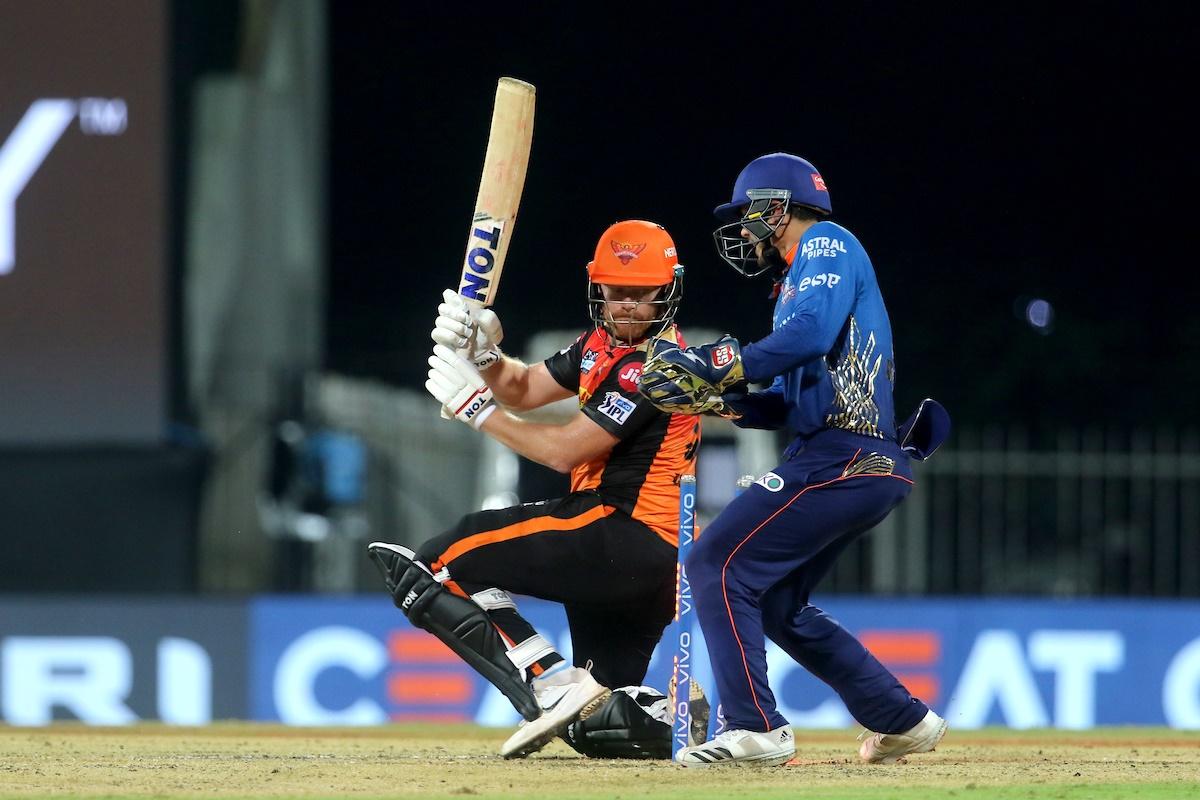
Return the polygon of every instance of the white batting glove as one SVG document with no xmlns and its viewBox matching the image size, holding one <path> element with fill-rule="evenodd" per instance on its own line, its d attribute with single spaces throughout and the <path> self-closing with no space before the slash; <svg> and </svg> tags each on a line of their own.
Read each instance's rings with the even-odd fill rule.
<svg viewBox="0 0 1200 800">
<path fill-rule="evenodd" d="M 443 301 L 438 308 L 439 314 L 430 335 L 433 341 L 455 350 L 469 360 L 480 370 L 485 369 L 501 359 L 499 346 L 503 338 L 503 330 L 497 315 L 490 309 L 469 307 L 461 296 L 452 290 L 443 290 Z"/>
<path fill-rule="evenodd" d="M 491 391 L 476 368 L 465 358 L 441 343 L 435 345 L 428 361 L 430 368 L 425 387 L 447 412 L 459 420 L 478 429 L 484 421 L 496 408 Z"/>
</svg>

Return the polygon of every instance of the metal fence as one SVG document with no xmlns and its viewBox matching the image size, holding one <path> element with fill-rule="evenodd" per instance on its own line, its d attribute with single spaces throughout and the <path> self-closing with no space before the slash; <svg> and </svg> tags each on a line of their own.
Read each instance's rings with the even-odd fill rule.
<svg viewBox="0 0 1200 800">
<path fill-rule="evenodd" d="M 1174 431 L 1061 430 L 1050 447 L 1035 449 L 1023 428 L 962 428 L 930 461 L 915 466 L 917 485 L 905 503 L 871 534 L 849 549 L 823 588 L 838 591 L 867 591 L 921 594 L 1026 594 L 1030 595 L 1200 597 L 1200 434 L 1196 430 Z"/>
<path fill-rule="evenodd" d="M 913 465 L 917 483 L 908 499 L 879 526 L 850 546 L 821 585 L 820 591 L 900 594 L 1200 597 L 1200 430 L 1061 430 L 1053 439 L 1036 443 L 1021 427 L 960 428 L 930 461 Z M 473 431 L 437 420 L 433 402 L 418 394 L 326 375 L 317 384 L 318 409 L 327 422 L 362 435 L 374 455 L 370 535 L 415 544 L 487 500 L 489 492 L 525 501 L 543 498 L 517 497 L 516 459 L 499 459 Z M 772 466 L 781 442 L 769 434 L 741 431 L 719 421 L 707 427 L 700 457 L 701 522 L 718 512 L 733 494 L 732 476 L 748 472 L 759 474 Z"/>
<path fill-rule="evenodd" d="M 344 590 L 377 589 L 378 577 L 365 555 L 365 543 L 374 538 L 415 547 L 426 539 L 437 534 L 480 503 L 482 436 L 464 426 L 439 420 L 437 404 L 426 394 L 335 375 L 322 375 L 309 384 L 309 401 L 323 423 L 357 435 L 369 448 L 365 505 L 366 525 L 353 536 L 334 539 L 324 545 L 324 558 L 343 559 L 353 568 L 337 588 Z"/>
</svg>

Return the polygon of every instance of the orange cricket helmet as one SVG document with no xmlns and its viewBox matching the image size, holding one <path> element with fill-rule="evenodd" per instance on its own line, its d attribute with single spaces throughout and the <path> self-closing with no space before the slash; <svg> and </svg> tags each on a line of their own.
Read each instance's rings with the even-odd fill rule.
<svg viewBox="0 0 1200 800">
<path fill-rule="evenodd" d="M 615 223 L 606 230 L 598 242 L 594 258 L 588 265 L 589 280 L 594 283 L 623 286 L 653 286 L 670 284 L 675 278 L 675 269 L 679 264 L 675 243 L 666 230 L 660 225 L 642 220 L 629 220 Z"/>
<path fill-rule="evenodd" d="M 685 268 L 679 262 L 675 243 L 662 225 L 642 220 L 626 220 L 611 225 L 599 239 L 593 260 L 586 265 L 589 279 L 587 294 L 590 316 L 597 327 L 607 327 L 613 336 L 618 334 L 605 313 L 606 304 L 599 285 L 622 286 L 662 286 L 662 290 L 649 304 L 656 306 L 656 312 L 644 339 L 656 336 L 672 323 L 682 297 L 682 279 Z"/>
</svg>

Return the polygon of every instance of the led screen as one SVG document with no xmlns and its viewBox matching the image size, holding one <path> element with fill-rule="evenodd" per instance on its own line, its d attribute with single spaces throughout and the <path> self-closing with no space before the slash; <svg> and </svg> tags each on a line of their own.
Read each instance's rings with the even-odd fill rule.
<svg viewBox="0 0 1200 800">
<path fill-rule="evenodd" d="M 0 241 L 0 445 L 102 442 L 146 442 L 161 438 L 164 424 L 166 227 L 164 128 L 166 4 L 151 0 L 124 0 L 114 3 L 0 0 Z"/>
</svg>

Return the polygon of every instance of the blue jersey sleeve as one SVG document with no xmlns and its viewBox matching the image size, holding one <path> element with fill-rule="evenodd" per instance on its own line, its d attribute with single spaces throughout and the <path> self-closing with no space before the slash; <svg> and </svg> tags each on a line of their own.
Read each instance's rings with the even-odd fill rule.
<svg viewBox="0 0 1200 800">
<path fill-rule="evenodd" d="M 777 378 L 767 390 L 726 398 L 726 404 L 743 416 L 733 421 L 736 426 L 743 428 L 752 428 L 772 430 L 783 427 L 786 423 L 789 407 L 785 399 L 782 378 Z"/>
<path fill-rule="evenodd" d="M 828 353 L 833 347 L 853 307 L 856 291 L 855 273 L 846 257 L 819 256 L 807 258 L 795 283 L 796 299 L 784 321 L 768 336 L 741 349 L 746 378 L 753 382 L 760 382 L 782 374 Z"/>
</svg>

